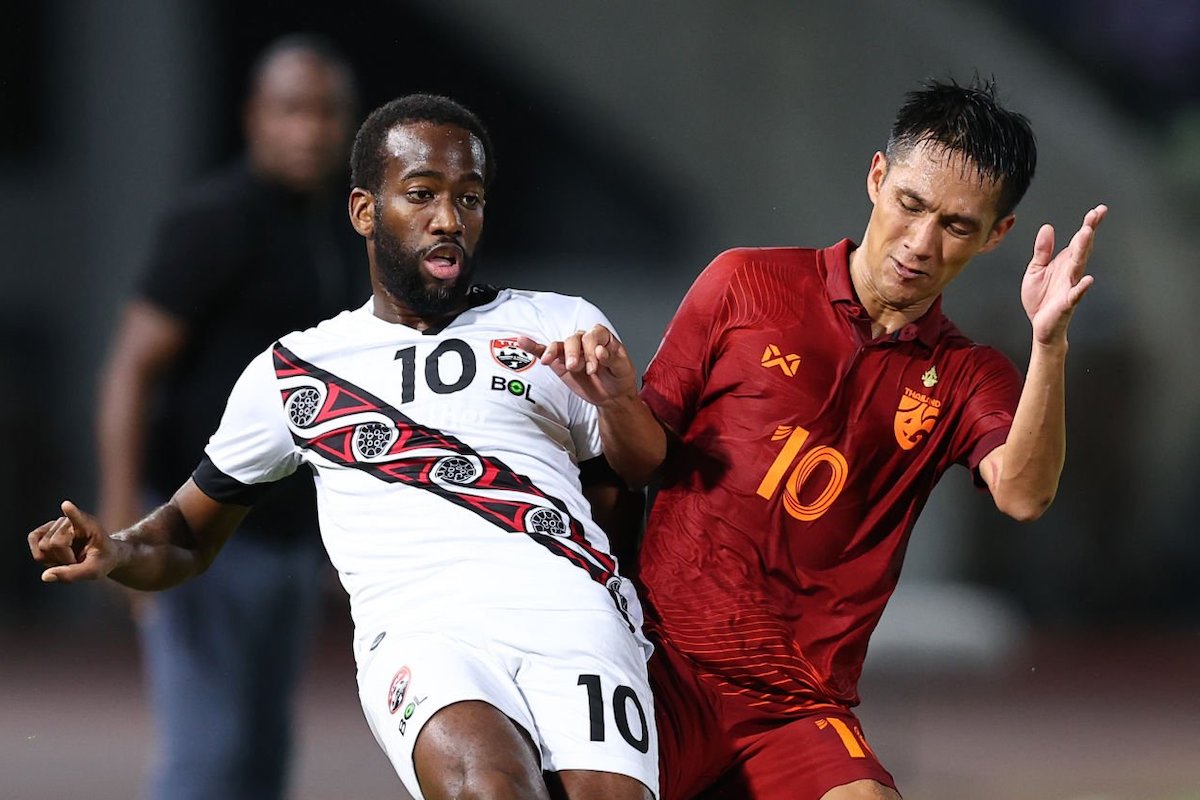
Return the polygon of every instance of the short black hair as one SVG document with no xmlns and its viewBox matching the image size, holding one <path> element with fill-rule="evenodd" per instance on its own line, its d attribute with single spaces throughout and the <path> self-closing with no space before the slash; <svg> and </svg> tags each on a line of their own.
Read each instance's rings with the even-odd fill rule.
<svg viewBox="0 0 1200 800">
<path fill-rule="evenodd" d="M 915 146 L 928 143 L 962 156 L 976 169 L 981 180 L 993 180 L 1001 187 L 997 201 L 998 220 L 1012 213 L 1030 185 L 1036 168 L 1037 154 L 1036 142 L 1029 120 L 1021 114 L 1004 108 L 997 102 L 995 80 L 983 80 L 976 76 L 967 87 L 952 81 L 929 80 L 918 90 L 907 93 L 903 104 L 897 113 L 887 144 L 886 157 L 900 159 Z"/>
<path fill-rule="evenodd" d="M 484 186 L 490 183 L 495 171 L 495 165 L 491 142 L 485 127 L 474 113 L 456 101 L 443 96 L 417 93 L 399 97 L 379 107 L 368 116 L 356 133 L 351 156 L 351 180 L 353 186 L 377 194 L 382 186 L 386 157 L 384 143 L 389 132 L 397 126 L 416 123 L 428 123 L 460 127 L 479 139 L 484 149 Z"/>
<path fill-rule="evenodd" d="M 347 101 L 353 106 L 357 104 L 358 88 L 354 68 L 342 50 L 329 38 L 321 34 L 308 32 L 296 32 L 281 36 L 270 43 L 256 56 L 249 70 L 245 94 L 249 99 L 258 90 L 260 82 L 268 67 L 278 58 L 286 54 L 297 52 L 308 54 L 313 56 L 334 69 L 342 72 L 348 94 Z"/>
</svg>

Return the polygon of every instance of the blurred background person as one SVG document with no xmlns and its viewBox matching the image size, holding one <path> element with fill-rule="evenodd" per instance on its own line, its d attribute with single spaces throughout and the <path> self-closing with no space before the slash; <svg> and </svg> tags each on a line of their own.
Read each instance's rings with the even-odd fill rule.
<svg viewBox="0 0 1200 800">
<path fill-rule="evenodd" d="M 348 62 L 320 37 L 296 34 L 278 40 L 264 51 L 251 71 L 244 111 L 246 155 L 182 193 L 159 226 L 149 262 L 119 325 L 101 377 L 98 409 L 99 515 L 113 530 L 129 525 L 167 498 L 188 475 L 220 418 L 225 397 L 247 360 L 275 339 L 361 302 L 367 291 L 362 247 L 346 218 L 345 167 L 356 107 L 354 79 Z M 317 612 L 325 561 L 317 530 L 312 476 L 307 471 L 284 482 L 255 509 L 227 547 L 231 552 L 197 581 L 162 594 L 137 596 L 135 606 L 157 734 L 156 751 L 145 793 L 147 800 L 271 800 L 284 797 L 291 745 L 292 699 Z"/>
</svg>

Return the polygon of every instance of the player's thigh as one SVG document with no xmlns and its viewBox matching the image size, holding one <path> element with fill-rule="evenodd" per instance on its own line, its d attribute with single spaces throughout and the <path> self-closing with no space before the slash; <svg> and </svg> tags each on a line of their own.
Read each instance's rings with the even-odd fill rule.
<svg viewBox="0 0 1200 800">
<path fill-rule="evenodd" d="M 464 701 L 442 708 L 418 732 L 413 754 L 414 767 L 420 788 L 426 800 L 450 800 L 454 798 L 494 798 L 498 800 L 519 800 L 549 798 L 534 746 L 528 734 L 496 707 L 481 701 Z"/>
<path fill-rule="evenodd" d="M 548 773 L 577 773 L 561 779 L 568 790 L 587 791 L 587 786 L 601 779 L 587 773 L 609 773 L 630 778 L 632 783 L 613 778 L 613 786 L 624 785 L 633 793 L 610 796 L 642 798 L 636 783 L 658 795 L 658 748 L 654 709 L 643 651 L 622 619 L 611 612 L 540 613 L 536 622 L 540 636 L 554 646 L 525 651 L 538 654 L 525 659 L 516 679 L 536 723 L 543 768 Z M 579 794 L 581 798 L 603 795 Z"/>
<path fill-rule="evenodd" d="M 503 658 L 461 638 L 434 633 L 388 636 L 362 659 L 358 677 L 360 699 L 368 724 L 408 791 L 418 800 L 426 799 L 425 785 L 439 792 L 460 773 L 473 779 L 506 778 L 522 786 L 531 779 L 537 782 L 530 797 L 546 797 L 537 747 L 531 742 L 535 724 Z"/>
<path fill-rule="evenodd" d="M 567 770 L 547 774 L 546 779 L 552 800 L 654 800 L 655 796 L 642 782 L 629 776 L 608 772 L 576 770 Z"/>
<path fill-rule="evenodd" d="M 874 780 L 860 780 L 852 783 L 833 788 L 824 795 L 820 800 L 902 800 L 901 796 L 897 791 Z"/>
<path fill-rule="evenodd" d="M 741 749 L 728 727 L 731 720 L 719 710 L 720 699 L 711 687 L 704 685 L 693 671 L 695 667 L 666 641 L 656 640 L 654 653 L 648 666 L 655 707 L 660 757 L 660 797 L 664 800 L 686 800 L 711 785 L 736 762 Z"/>
</svg>

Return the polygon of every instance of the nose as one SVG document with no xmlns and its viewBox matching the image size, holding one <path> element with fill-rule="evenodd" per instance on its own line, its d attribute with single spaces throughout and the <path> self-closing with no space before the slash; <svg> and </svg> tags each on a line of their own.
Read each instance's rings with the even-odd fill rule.
<svg viewBox="0 0 1200 800">
<path fill-rule="evenodd" d="M 451 236 L 459 236 L 463 230 L 462 219 L 458 205 L 454 201 L 452 196 L 439 197 L 435 203 L 431 220 L 431 232 L 436 235 Z"/>
<path fill-rule="evenodd" d="M 911 222 L 907 230 L 904 244 L 907 250 L 916 258 L 920 260 L 927 260 L 936 253 L 938 236 L 940 229 L 938 221 L 931 215 L 927 215 Z"/>
</svg>

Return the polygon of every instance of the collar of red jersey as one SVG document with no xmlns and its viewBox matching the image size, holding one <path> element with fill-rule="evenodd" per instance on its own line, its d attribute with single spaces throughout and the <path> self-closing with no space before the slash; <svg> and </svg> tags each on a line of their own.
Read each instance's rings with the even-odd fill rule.
<svg viewBox="0 0 1200 800">
<path fill-rule="evenodd" d="M 849 274 L 849 255 L 858 245 L 847 238 L 830 247 L 823 249 L 822 254 L 826 291 L 832 305 L 837 306 L 845 313 L 854 316 L 852 309 L 861 309 L 861 305 L 854 291 Z M 940 294 L 924 315 L 892 334 L 890 338 L 906 341 L 916 339 L 929 348 L 933 348 L 941 328 L 942 312 L 942 298 Z"/>
</svg>

